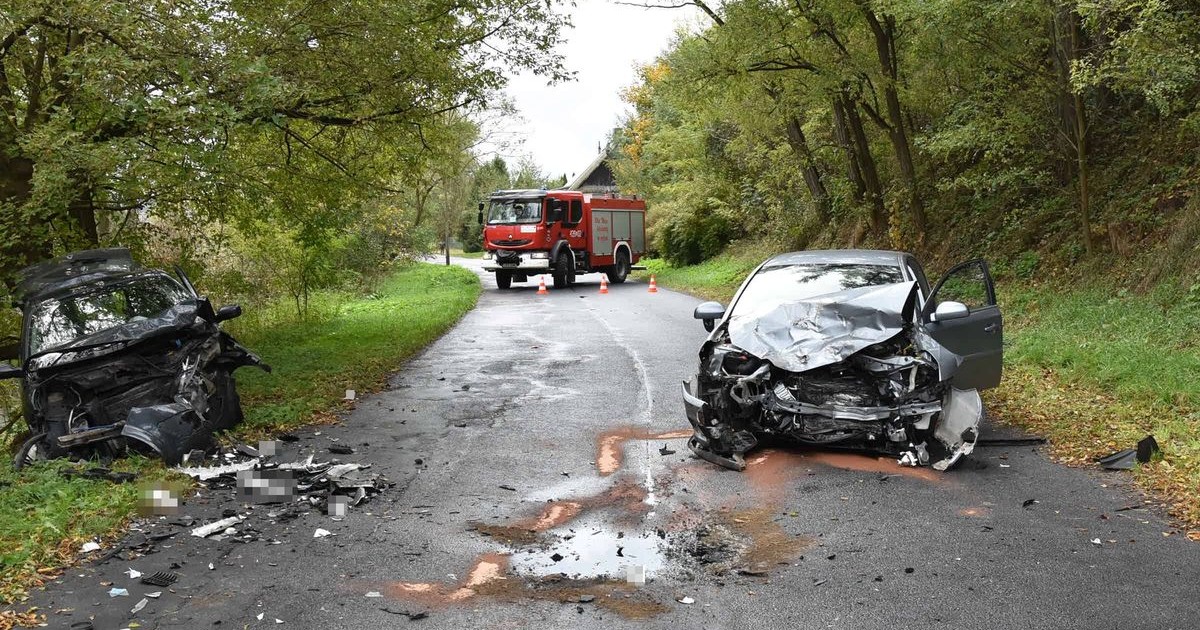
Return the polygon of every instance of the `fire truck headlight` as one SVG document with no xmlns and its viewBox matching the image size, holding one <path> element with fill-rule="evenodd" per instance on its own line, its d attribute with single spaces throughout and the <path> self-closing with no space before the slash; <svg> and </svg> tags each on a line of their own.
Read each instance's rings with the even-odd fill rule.
<svg viewBox="0 0 1200 630">
<path fill-rule="evenodd" d="M 531 259 L 548 259 L 548 252 L 533 252 L 530 256 Z"/>
<path fill-rule="evenodd" d="M 493 252 L 489 251 L 485 251 L 482 258 L 485 260 L 489 260 L 493 259 Z"/>
</svg>

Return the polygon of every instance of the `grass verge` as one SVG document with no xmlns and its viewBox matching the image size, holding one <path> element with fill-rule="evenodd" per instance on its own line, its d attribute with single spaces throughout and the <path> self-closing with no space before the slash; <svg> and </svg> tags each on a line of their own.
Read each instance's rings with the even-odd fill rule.
<svg viewBox="0 0 1200 630">
<path fill-rule="evenodd" d="M 270 375 L 255 369 L 241 369 L 237 374 L 246 420 L 230 438 L 250 439 L 326 419 L 340 405 L 346 388 L 364 392 L 378 389 L 396 366 L 445 332 L 475 305 L 481 288 L 477 277 L 467 269 L 416 263 L 399 271 L 368 296 L 325 293 L 313 297 L 308 321 L 297 321 L 292 304 L 284 303 L 256 309 L 248 308 L 243 318 L 230 323 L 228 330 L 275 368 Z M 16 474 L 7 463 L 0 462 L 0 603 L 10 604 L 21 599 L 26 591 L 77 559 L 82 541 L 116 536 L 134 512 L 139 486 L 64 477 L 62 471 L 75 466 L 58 460 Z M 112 463 L 112 469 L 137 473 L 141 482 L 167 479 L 171 474 L 158 460 L 131 458 Z"/>
<path fill-rule="evenodd" d="M 1189 537 L 1200 539 L 1200 377 L 1200 300 L 1180 287 L 1165 283 L 1142 295 L 1106 287 L 1099 281 L 1093 286 L 1034 285 L 1014 279 L 998 280 L 999 299 L 1006 319 L 1005 376 L 1001 386 L 984 394 L 990 414 L 1000 420 L 1049 438 L 1053 457 L 1071 466 L 1093 466 L 1096 458 L 1132 446 L 1145 435 L 1153 434 L 1163 449 L 1161 457 L 1134 472 L 1138 485 L 1165 503 L 1170 513 L 1191 528 Z M 725 255 L 695 266 L 673 267 L 660 260 L 643 261 L 661 285 L 727 304 L 743 279 L 766 256 Z"/>
</svg>

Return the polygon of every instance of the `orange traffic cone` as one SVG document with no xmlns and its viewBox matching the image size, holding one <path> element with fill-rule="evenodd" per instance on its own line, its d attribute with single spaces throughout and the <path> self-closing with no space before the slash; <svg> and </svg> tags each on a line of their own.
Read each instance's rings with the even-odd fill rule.
<svg viewBox="0 0 1200 630">
<path fill-rule="evenodd" d="M 648 291 L 650 293 L 656 293 L 658 292 L 654 275 L 652 275 L 650 281 Z"/>
<path fill-rule="evenodd" d="M 548 294 L 544 276 L 539 276 L 539 285 L 537 295 L 544 295 Z"/>
<path fill-rule="evenodd" d="M 599 293 L 602 294 L 608 294 L 608 285 L 607 281 L 606 276 L 602 275 Z"/>
</svg>

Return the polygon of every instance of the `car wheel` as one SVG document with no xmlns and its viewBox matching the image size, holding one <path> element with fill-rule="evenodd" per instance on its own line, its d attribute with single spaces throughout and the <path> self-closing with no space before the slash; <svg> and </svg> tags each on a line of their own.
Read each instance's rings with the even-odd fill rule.
<svg viewBox="0 0 1200 630">
<path fill-rule="evenodd" d="M 631 265 L 627 251 L 623 249 L 617 252 L 615 263 L 607 274 L 610 283 L 615 284 L 621 284 L 626 280 L 630 272 Z"/>
<path fill-rule="evenodd" d="M 26 440 L 17 451 L 14 457 L 14 469 L 19 470 L 25 467 L 36 463 L 48 459 L 48 454 L 45 446 L 43 442 L 47 435 L 46 433 L 39 433 Z"/>
<path fill-rule="evenodd" d="M 495 278 L 497 286 L 501 290 L 506 290 L 510 288 L 512 283 L 513 278 L 511 272 L 497 272 Z"/>
<path fill-rule="evenodd" d="M 555 263 L 555 268 L 553 274 L 553 284 L 556 289 L 568 288 L 573 280 L 574 272 L 573 266 L 571 262 L 572 256 L 568 251 L 564 250 L 558 254 Z"/>
</svg>

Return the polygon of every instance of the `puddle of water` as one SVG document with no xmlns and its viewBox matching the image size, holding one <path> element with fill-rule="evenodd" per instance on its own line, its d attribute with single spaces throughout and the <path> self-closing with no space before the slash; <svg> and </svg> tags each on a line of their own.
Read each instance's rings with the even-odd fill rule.
<svg viewBox="0 0 1200 630">
<path fill-rule="evenodd" d="M 515 574 L 538 577 L 562 574 L 574 579 L 606 578 L 625 579 L 627 566 L 642 566 L 647 577 L 652 577 L 662 571 L 666 563 L 665 541 L 652 532 L 633 532 L 622 534 L 616 530 L 599 527 L 576 527 L 574 533 L 565 532 L 547 548 L 515 553 L 511 558 L 511 565 Z"/>
</svg>

